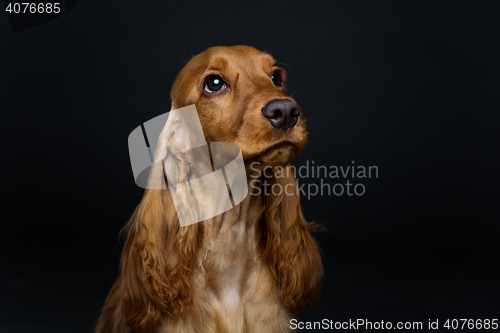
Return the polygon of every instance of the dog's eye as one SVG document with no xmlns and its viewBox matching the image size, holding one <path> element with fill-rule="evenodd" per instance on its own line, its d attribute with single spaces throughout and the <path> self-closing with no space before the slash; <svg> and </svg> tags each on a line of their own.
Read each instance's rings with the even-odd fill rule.
<svg viewBox="0 0 500 333">
<path fill-rule="evenodd" d="M 226 87 L 226 83 L 225 82 L 220 76 L 216 75 L 209 77 L 206 83 L 204 88 L 207 92 L 211 93 L 219 91 Z"/>
<path fill-rule="evenodd" d="M 277 71 L 276 71 L 272 74 L 271 78 L 275 86 L 281 86 L 283 84 L 283 80 L 281 74 Z"/>
</svg>

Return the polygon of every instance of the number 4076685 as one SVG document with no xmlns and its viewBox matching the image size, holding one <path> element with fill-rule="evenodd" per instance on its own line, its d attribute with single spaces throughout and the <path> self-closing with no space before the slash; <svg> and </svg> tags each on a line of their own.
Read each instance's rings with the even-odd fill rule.
<svg viewBox="0 0 500 333">
<path fill-rule="evenodd" d="M 56 13 L 60 13 L 61 11 L 60 3 L 14 3 L 10 2 L 6 7 L 6 11 L 10 13 L 29 13 L 33 14 L 37 13 L 41 14 L 42 13 L 49 13 L 47 14 Z"/>
</svg>

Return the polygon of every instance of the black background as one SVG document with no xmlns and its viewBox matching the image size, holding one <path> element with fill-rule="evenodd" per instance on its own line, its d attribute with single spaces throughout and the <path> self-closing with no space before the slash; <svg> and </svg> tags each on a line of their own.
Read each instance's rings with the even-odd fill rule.
<svg viewBox="0 0 500 333">
<path fill-rule="evenodd" d="M 189 58 L 210 46 L 245 44 L 269 51 L 289 73 L 288 88 L 303 109 L 310 134 L 308 147 L 294 163 L 297 167 L 313 160 L 316 165 L 377 165 L 380 177 L 361 181 L 367 188 L 364 196 L 318 196 L 302 202 L 306 217 L 323 223 L 330 231 L 317 236 L 323 249 L 326 274 L 321 301 L 298 317 L 302 320 L 343 320 L 363 318 L 375 321 L 420 321 L 471 318 L 476 319 L 499 318 L 499 223 L 500 29 L 500 1 L 336 1 L 328 4 L 275 2 L 237 4 L 233 2 L 99 1 L 86 0 L 54 21 L 13 34 L 6 14 L 0 14 L 0 108 L 2 128 L 2 198 L 0 291 L 0 332 L 91 332 L 117 271 L 121 248 L 117 234 L 141 199 L 143 190 L 134 185 L 127 144 L 128 134 L 141 123 L 170 110 L 169 91 L 177 73 Z"/>
</svg>

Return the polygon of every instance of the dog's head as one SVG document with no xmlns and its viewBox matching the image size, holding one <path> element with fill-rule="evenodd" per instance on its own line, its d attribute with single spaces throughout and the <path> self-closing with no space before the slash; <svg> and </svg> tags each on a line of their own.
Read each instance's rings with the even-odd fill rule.
<svg viewBox="0 0 500 333">
<path fill-rule="evenodd" d="M 240 146 L 245 162 L 250 163 L 256 161 L 263 165 L 283 165 L 288 163 L 303 150 L 307 142 L 307 134 L 304 117 L 299 106 L 285 91 L 285 71 L 276 65 L 276 61 L 268 54 L 247 46 L 234 46 L 232 47 L 213 47 L 192 58 L 181 71 L 174 82 L 171 94 L 173 110 L 195 103 L 207 142 L 232 142 Z"/>
</svg>

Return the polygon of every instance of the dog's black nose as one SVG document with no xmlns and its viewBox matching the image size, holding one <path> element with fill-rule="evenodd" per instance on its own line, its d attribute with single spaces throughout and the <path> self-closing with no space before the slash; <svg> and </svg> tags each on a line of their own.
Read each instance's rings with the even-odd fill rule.
<svg viewBox="0 0 500 333">
<path fill-rule="evenodd" d="M 262 108 L 262 112 L 265 118 L 267 118 L 274 127 L 281 129 L 285 131 L 289 128 L 295 126 L 298 120 L 300 113 L 300 108 L 294 101 L 285 99 L 283 100 L 276 100 L 269 103 Z"/>
</svg>

